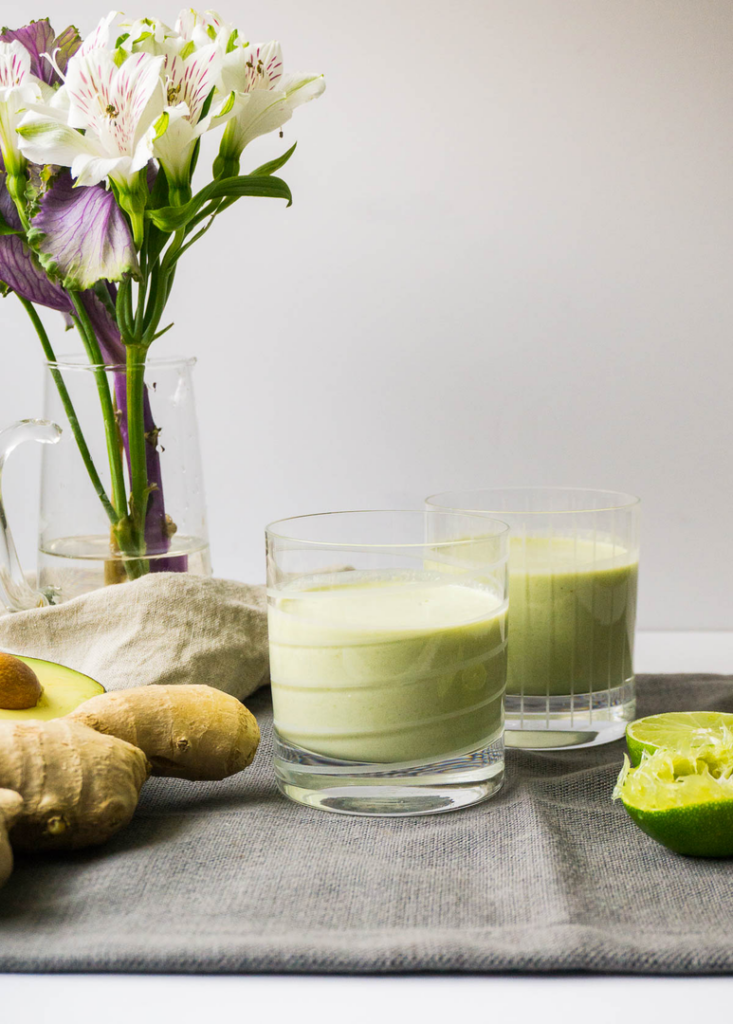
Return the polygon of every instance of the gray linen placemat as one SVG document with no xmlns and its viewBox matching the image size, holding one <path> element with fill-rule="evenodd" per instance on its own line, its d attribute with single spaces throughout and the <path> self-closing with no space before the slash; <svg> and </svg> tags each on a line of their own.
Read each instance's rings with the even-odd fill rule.
<svg viewBox="0 0 733 1024">
<path fill-rule="evenodd" d="M 640 832 L 610 795 L 623 756 L 621 741 L 595 750 L 545 753 L 508 752 L 508 779 L 499 797 L 476 808 L 434 817 L 397 820 L 343 817 L 296 806 L 277 795 L 271 774 L 269 691 L 248 701 L 263 725 L 264 743 L 253 768 L 219 785 L 156 779 L 147 784 L 134 822 L 105 847 L 69 856 L 21 861 L 0 896 L 0 971 L 259 972 L 568 971 L 662 973 L 711 973 L 733 971 L 733 861 L 686 859 L 669 852 Z M 640 677 L 639 715 L 668 710 L 733 710 L 733 676 Z"/>
</svg>

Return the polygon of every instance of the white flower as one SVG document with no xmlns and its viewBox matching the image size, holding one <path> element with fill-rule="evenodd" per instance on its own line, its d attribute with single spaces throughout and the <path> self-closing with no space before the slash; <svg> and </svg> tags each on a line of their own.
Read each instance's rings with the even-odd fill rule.
<svg viewBox="0 0 733 1024">
<path fill-rule="evenodd" d="M 41 82 L 30 73 L 31 59 L 25 47 L 18 40 L 7 43 L 0 43 L 0 149 L 7 172 L 11 176 L 17 176 L 22 172 L 25 162 L 20 150 L 17 128 L 30 104 L 39 103 L 43 97 Z"/>
<path fill-rule="evenodd" d="M 176 31 L 181 38 L 199 48 L 215 41 L 225 52 L 232 36 L 238 38 L 238 32 L 234 27 L 226 23 L 218 13 L 210 10 L 202 12 L 190 8 L 181 10 L 176 25 Z"/>
<path fill-rule="evenodd" d="M 122 22 L 119 26 L 119 33 L 118 37 L 122 49 L 130 53 L 146 52 L 156 56 L 162 55 L 166 56 L 179 54 L 186 44 L 186 40 L 181 37 L 176 31 L 158 19 L 143 18 L 133 22 Z"/>
<path fill-rule="evenodd" d="M 164 58 L 142 53 L 130 56 L 119 68 L 109 50 L 97 48 L 70 59 L 66 80 L 62 90 L 69 107 L 62 103 L 35 105 L 22 121 L 19 129 L 22 153 L 31 161 L 69 166 L 78 185 L 94 185 L 108 177 L 124 191 L 134 191 L 138 173 L 152 157 L 157 121 L 164 109 L 164 92 L 160 74 Z"/>
<path fill-rule="evenodd" d="M 279 42 L 270 42 L 265 44 L 237 45 L 224 57 L 223 86 L 226 91 L 234 91 L 239 100 L 239 109 L 226 128 L 220 154 L 221 159 L 230 165 L 239 159 L 243 150 L 254 138 L 278 129 L 291 118 L 295 108 L 321 95 L 326 88 L 323 74 L 296 73 L 287 75 L 283 73 L 282 51 Z"/>
<path fill-rule="evenodd" d="M 90 35 L 86 37 L 77 53 L 77 56 L 84 56 L 96 49 L 105 49 L 109 47 L 110 35 L 110 31 L 112 24 L 120 12 L 115 11 L 111 11 L 106 17 L 102 18 L 97 27 Z"/>
<path fill-rule="evenodd" d="M 167 128 L 155 143 L 154 152 L 163 167 L 171 189 L 188 188 L 190 176 L 190 165 L 196 142 L 204 132 L 219 125 L 236 111 L 234 95 L 216 98 L 207 114 L 202 117 L 204 106 L 209 95 L 219 79 L 222 65 L 222 54 L 216 45 L 210 44 L 197 50 L 185 60 L 177 55 L 164 58 L 163 73 L 165 79 Z"/>
</svg>

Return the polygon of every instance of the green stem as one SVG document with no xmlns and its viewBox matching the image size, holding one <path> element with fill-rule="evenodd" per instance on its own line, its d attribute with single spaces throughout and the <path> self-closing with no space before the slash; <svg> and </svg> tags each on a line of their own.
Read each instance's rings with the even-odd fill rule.
<svg viewBox="0 0 733 1024">
<path fill-rule="evenodd" d="M 136 310 L 134 322 L 134 337 L 137 339 L 142 335 L 145 309 L 145 303 L 147 288 L 147 248 L 148 226 L 146 222 L 145 233 L 145 243 L 140 253 L 141 279 L 138 283 L 138 289 Z"/>
<path fill-rule="evenodd" d="M 94 373 L 102 411 L 112 486 L 112 504 L 117 516 L 117 524 L 121 523 L 127 516 L 125 484 L 122 457 L 119 441 L 118 427 L 102 357 L 92 324 L 85 308 L 77 292 L 70 290 L 69 295 L 74 306 L 81 336 Z"/>
<path fill-rule="evenodd" d="M 192 198 L 192 192 L 189 185 L 182 185 L 171 185 L 169 188 L 169 201 L 171 206 L 176 206 L 181 207 L 186 205 Z"/>
<path fill-rule="evenodd" d="M 170 291 L 170 287 L 175 267 L 167 269 L 164 263 L 156 275 L 154 271 L 153 287 L 151 287 L 147 313 L 145 319 L 146 326 L 141 340 L 145 348 L 149 346 L 155 335 L 163 315 Z M 175 235 L 177 239 L 180 232 Z M 182 236 L 179 246 L 182 242 Z"/>
<path fill-rule="evenodd" d="M 24 231 L 28 232 L 30 224 L 27 214 L 25 202 L 25 192 L 27 185 L 27 179 L 25 174 L 18 174 L 8 173 L 6 180 L 6 186 L 9 193 L 14 202 L 16 208 Z"/>
<path fill-rule="evenodd" d="M 143 323 L 143 336 L 146 336 L 154 311 L 154 304 L 153 297 L 157 296 L 157 292 L 160 281 L 160 261 L 156 260 L 153 266 L 150 276 L 150 284 L 148 301 Z"/>
<path fill-rule="evenodd" d="M 118 287 L 116 306 L 116 321 L 122 337 L 123 343 L 128 344 L 132 342 L 132 336 L 133 325 L 128 318 L 128 312 L 130 304 L 129 300 L 129 292 L 131 285 L 129 278 L 125 277 L 120 283 Z"/>
<path fill-rule="evenodd" d="M 130 508 L 133 527 L 133 538 L 138 552 L 144 556 L 146 550 L 145 539 L 145 523 L 149 493 L 148 485 L 145 430 L 144 425 L 144 380 L 146 347 L 140 343 L 127 346 L 127 415 L 130 467 Z"/>
<path fill-rule="evenodd" d="M 125 314 L 127 323 L 128 323 L 131 337 L 128 342 L 129 343 L 135 339 L 135 322 L 133 310 L 133 302 L 132 281 L 128 276 L 125 280 L 126 287 L 122 290 L 125 302 L 126 310 Z"/>
<path fill-rule="evenodd" d="M 163 258 L 162 265 L 163 270 L 166 275 L 170 272 L 175 264 L 175 259 L 185 240 L 186 232 L 186 228 L 180 228 L 176 230 L 174 237 Z"/>
<path fill-rule="evenodd" d="M 56 357 L 44 326 L 32 303 L 18 295 L 38 335 L 53 378 L 74 437 L 93 486 L 111 523 L 116 525 L 118 517 L 107 495 L 103 484 L 95 467 L 72 402 L 61 373 L 55 366 Z"/>
</svg>

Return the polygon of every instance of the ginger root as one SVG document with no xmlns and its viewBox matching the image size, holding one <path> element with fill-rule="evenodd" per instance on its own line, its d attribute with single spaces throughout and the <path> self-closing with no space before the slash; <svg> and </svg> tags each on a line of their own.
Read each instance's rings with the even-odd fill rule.
<svg viewBox="0 0 733 1024">
<path fill-rule="evenodd" d="M 40 699 L 43 689 L 35 672 L 21 660 L 7 653 L 0 652 L 0 708 L 7 710 L 22 710 L 35 707 Z"/>
<path fill-rule="evenodd" d="M 13 865 L 13 855 L 9 837 L 9 830 L 19 815 L 23 804 L 23 799 L 18 793 L 4 789 L 0 789 L 0 887 L 4 884 L 12 873 Z"/>
<path fill-rule="evenodd" d="M 132 819 L 143 783 L 152 773 L 194 780 L 220 780 L 250 765 L 259 743 L 259 730 L 254 716 L 235 698 L 205 685 L 151 686 L 100 694 L 83 703 L 63 719 L 0 721 L 0 886 L 12 872 L 12 850 L 37 851 L 78 849 L 104 842 Z"/>
<path fill-rule="evenodd" d="M 79 705 L 66 719 L 83 723 L 101 733 L 113 736 L 139 747 L 151 762 L 153 775 L 175 777 L 196 781 L 217 781 L 243 770 L 252 762 L 259 743 L 260 734 L 256 719 L 235 697 L 205 685 L 152 685 L 100 694 Z"/>
<path fill-rule="evenodd" d="M 13 849 L 28 851 L 74 849 L 103 843 L 130 821 L 138 801 L 140 789 L 150 773 L 150 765 L 141 749 L 114 737 L 102 735 L 79 722 L 69 721 L 68 717 L 45 721 L 0 722 L 0 788 L 13 790 L 22 797 L 22 805 L 9 831 Z"/>
</svg>

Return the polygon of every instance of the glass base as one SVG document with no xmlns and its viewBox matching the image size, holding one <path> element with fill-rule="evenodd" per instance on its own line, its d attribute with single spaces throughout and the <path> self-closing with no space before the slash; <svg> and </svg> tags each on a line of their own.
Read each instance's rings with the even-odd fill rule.
<svg viewBox="0 0 733 1024">
<path fill-rule="evenodd" d="M 439 761 L 375 764 L 331 759 L 292 745 L 275 733 L 274 765 L 278 787 L 285 796 L 298 803 L 336 813 L 370 816 L 404 817 L 440 813 L 471 806 L 491 798 L 502 786 L 504 775 L 504 744 L 501 736 L 478 749 L 443 758 Z"/>
<path fill-rule="evenodd" d="M 111 552 L 109 536 L 99 535 L 87 535 L 57 538 L 38 550 L 38 583 L 52 604 L 58 604 L 111 584 L 123 582 L 127 579 L 125 563 L 139 560 Z M 177 534 L 171 540 L 169 550 L 163 554 L 149 555 L 146 559 L 152 571 L 156 571 L 155 564 L 164 565 L 166 570 L 185 571 L 192 575 L 211 576 L 209 545 L 205 539 Z"/>
<path fill-rule="evenodd" d="M 506 728 L 505 741 L 507 747 L 526 749 L 572 749 L 596 746 L 612 742 L 623 737 L 628 723 L 634 719 L 636 712 L 635 686 L 633 677 L 624 684 L 618 687 L 592 693 L 548 696 L 505 695 Z"/>
</svg>

